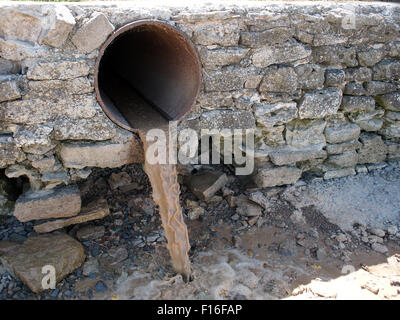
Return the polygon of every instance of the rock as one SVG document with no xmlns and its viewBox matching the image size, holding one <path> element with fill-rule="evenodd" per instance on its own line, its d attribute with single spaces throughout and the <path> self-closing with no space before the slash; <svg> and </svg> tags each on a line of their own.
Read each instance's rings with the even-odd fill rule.
<svg viewBox="0 0 400 320">
<path fill-rule="evenodd" d="M 8 253 L 9 254 L 10 254 L 16 250 L 20 245 L 19 243 L 10 241 L 0 241 L 0 256 L 1 256 Z"/>
<path fill-rule="evenodd" d="M 240 31 L 244 29 L 243 23 L 235 19 L 230 19 L 216 22 L 212 21 L 200 23 L 193 24 L 193 36 L 192 40 L 197 44 L 208 46 L 212 45 L 229 46 L 237 46 L 239 39 L 240 35 Z"/>
<path fill-rule="evenodd" d="M 398 230 L 397 226 L 392 225 L 392 226 L 387 227 L 387 230 L 388 234 L 393 236 L 397 234 Z"/>
<path fill-rule="evenodd" d="M 381 230 L 383 229 L 371 228 L 373 229 L 369 229 L 369 232 L 372 234 L 382 238 L 385 236 L 385 231 Z"/>
<path fill-rule="evenodd" d="M 44 54 L 45 49 L 41 47 L 35 45 L 31 45 L 25 42 L 14 40 L 4 40 L 0 37 L 0 52 L 2 52 L 2 58 L 12 61 L 17 62 L 32 58 L 36 58 Z"/>
<path fill-rule="evenodd" d="M 326 162 L 328 165 L 339 168 L 348 167 L 354 167 L 357 163 L 358 159 L 358 155 L 356 151 L 352 150 L 353 151 L 347 151 L 341 154 L 338 154 L 329 156 Z"/>
<path fill-rule="evenodd" d="M 249 201 L 240 201 L 236 209 L 236 213 L 242 216 L 251 217 L 257 217 L 261 215 L 262 213 L 262 209 L 260 206 Z"/>
<path fill-rule="evenodd" d="M 14 138 L 15 142 L 18 147 L 22 147 L 24 151 L 32 151 L 29 153 L 33 153 L 37 154 L 38 149 L 43 149 L 45 150 L 54 146 L 51 140 L 50 135 L 54 128 L 50 125 L 44 124 L 42 125 L 26 125 L 18 127 L 14 134 Z"/>
<path fill-rule="evenodd" d="M 270 160 L 276 165 L 293 165 L 297 162 L 299 162 L 314 159 L 325 159 L 327 155 L 326 151 L 322 149 L 324 145 L 312 145 L 310 146 L 306 146 L 298 149 L 296 148 L 285 146 L 277 149 L 273 151 L 269 154 Z"/>
<path fill-rule="evenodd" d="M 33 13 L 31 13 L 27 10 L 22 10 L 17 7 L 5 7 L 0 8 L 0 15 L 2 18 L 0 22 L 0 33 L 3 38 L 8 39 L 13 39 L 32 43 L 36 43 L 42 31 L 42 23 L 39 17 L 38 17 Z"/>
<path fill-rule="evenodd" d="M 293 35 L 293 29 L 286 27 L 279 27 L 269 29 L 265 30 L 261 32 L 241 32 L 240 43 L 241 44 L 247 47 L 255 48 L 269 44 L 275 44 L 282 43 L 288 40 L 290 40 Z"/>
<path fill-rule="evenodd" d="M 226 91 L 239 90 L 243 89 L 245 82 L 247 78 L 247 73 L 245 69 L 240 69 L 234 66 L 229 66 L 219 70 L 203 72 L 203 79 L 205 87 L 205 91 L 209 92 L 220 91 Z"/>
<path fill-rule="evenodd" d="M 372 249 L 377 252 L 382 254 L 386 254 L 388 252 L 388 248 L 384 245 L 377 243 L 373 243 L 371 246 Z"/>
<path fill-rule="evenodd" d="M 249 197 L 249 201 L 250 200 L 256 203 L 262 207 L 262 208 L 267 209 L 271 206 L 271 204 L 270 202 L 264 194 L 260 191 L 258 191 L 250 193 Z"/>
<path fill-rule="evenodd" d="M 376 97 L 377 102 L 386 109 L 391 111 L 395 111 L 399 112 L 400 110 L 400 90 L 395 92 L 382 95 Z"/>
<path fill-rule="evenodd" d="M 313 60 L 317 63 L 328 65 L 341 65 L 350 67 L 357 66 L 358 62 L 356 58 L 356 51 L 354 47 L 346 48 L 347 47 L 336 46 L 324 46 L 314 47 L 312 52 Z"/>
<path fill-rule="evenodd" d="M 193 221 L 194 220 L 198 220 L 200 216 L 204 214 L 205 211 L 204 208 L 200 207 L 196 207 L 191 209 L 190 209 L 188 213 L 187 214 L 188 218 Z"/>
<path fill-rule="evenodd" d="M 372 96 L 384 94 L 396 91 L 397 88 L 395 84 L 387 82 L 379 81 L 368 81 L 364 83 L 364 86 L 367 92 L 367 94 Z"/>
<path fill-rule="evenodd" d="M 289 43 L 273 45 L 268 45 L 254 50 L 252 57 L 252 61 L 255 66 L 260 68 L 264 68 L 274 64 L 282 64 L 286 63 L 293 62 L 307 58 L 311 55 L 311 50 L 307 47 L 295 41 Z"/>
<path fill-rule="evenodd" d="M 210 50 L 203 47 L 199 52 L 202 63 L 205 69 L 215 69 L 219 67 L 233 64 L 237 64 L 245 57 L 249 50 L 250 49 L 244 48 L 228 48 L 214 49 Z"/>
<path fill-rule="evenodd" d="M 337 127 L 329 127 L 325 129 L 325 135 L 327 142 L 336 144 L 339 143 L 347 142 L 353 140 L 358 140 L 360 133 L 360 129 L 357 125 L 353 124 L 346 124 L 348 125 L 344 125 Z"/>
<path fill-rule="evenodd" d="M 98 219 L 101 219 L 108 215 L 110 212 L 106 199 L 100 199 L 92 202 L 82 209 L 79 215 L 75 216 L 71 218 L 54 220 L 54 221 L 47 222 L 34 226 L 35 232 L 40 233 L 45 233 L 49 232 L 66 227 L 70 225 L 78 224 Z"/>
<path fill-rule="evenodd" d="M 302 171 L 295 167 L 288 167 L 279 167 L 273 168 L 259 169 L 256 175 L 255 174 L 254 180 L 258 187 L 263 188 L 283 185 L 290 184 L 294 184 L 301 176 Z"/>
<path fill-rule="evenodd" d="M 328 154 L 339 154 L 343 153 L 347 151 L 359 149 L 361 147 L 361 143 L 357 141 L 353 141 L 349 142 L 346 142 L 338 144 L 329 144 L 326 146 L 326 150 Z"/>
<path fill-rule="evenodd" d="M 75 19 L 68 8 L 62 5 L 52 7 L 50 14 L 51 25 L 49 25 L 45 33 L 41 38 L 40 43 L 43 44 L 58 48 L 64 44 L 73 28 L 75 25 Z"/>
<path fill-rule="evenodd" d="M 317 259 L 320 261 L 324 260 L 325 258 L 326 260 L 327 254 L 324 248 L 318 248 L 316 252 Z"/>
<path fill-rule="evenodd" d="M 385 161 L 388 149 L 380 136 L 375 134 L 369 133 L 361 133 L 360 138 L 362 145 L 359 151 L 358 150 L 359 157 L 358 164 L 374 163 L 379 163 Z"/>
<path fill-rule="evenodd" d="M 274 104 L 270 104 L 260 103 L 254 104 L 253 108 L 256 121 L 259 124 L 266 127 L 271 127 L 277 124 L 283 124 L 289 122 L 297 117 L 297 106 L 295 102 L 279 102 Z"/>
<path fill-rule="evenodd" d="M 106 284 L 102 281 L 98 281 L 94 287 L 94 290 L 97 292 L 101 293 L 105 292 L 108 288 Z"/>
<path fill-rule="evenodd" d="M 278 253 L 286 257 L 292 257 L 296 255 L 297 251 L 296 243 L 293 239 L 289 239 L 289 238 L 279 244 L 278 249 Z"/>
<path fill-rule="evenodd" d="M 84 276 L 88 276 L 91 274 L 100 272 L 99 271 L 99 263 L 97 259 L 92 257 L 91 257 L 83 264 L 82 269 L 82 273 Z"/>
<path fill-rule="evenodd" d="M 19 162 L 25 159 L 25 155 L 20 148 L 17 147 L 15 142 L 11 135 L 0 135 L 0 168 L 4 168 L 15 163 L 15 162 Z"/>
<path fill-rule="evenodd" d="M 139 141 L 134 135 L 131 140 L 132 141 L 125 143 L 111 143 L 107 142 L 99 143 L 76 143 L 78 144 L 66 143 L 62 144 L 59 152 L 60 158 L 65 168 L 71 168 L 82 169 L 86 167 L 115 168 L 126 164 L 139 163 L 144 163 L 144 153 Z"/>
<path fill-rule="evenodd" d="M 185 183 L 192 192 L 197 198 L 201 200 L 205 200 L 210 198 L 225 185 L 228 181 L 227 175 L 221 172 L 207 171 L 204 171 L 184 178 Z"/>
<path fill-rule="evenodd" d="M 385 55 L 385 51 L 381 49 L 374 49 L 370 48 L 366 51 L 362 51 L 357 53 L 358 60 L 361 66 L 373 66 L 377 63 L 381 61 Z"/>
<path fill-rule="evenodd" d="M 16 81 L 15 80 L 1 81 L 1 78 L 0 81 L 0 102 L 9 101 L 17 99 L 21 97 L 21 91 L 18 86 Z"/>
<path fill-rule="evenodd" d="M 357 120 L 356 123 L 361 129 L 368 132 L 372 132 L 377 131 L 381 129 L 384 123 L 382 119 L 371 119 L 367 120 Z"/>
<path fill-rule="evenodd" d="M 335 114 L 339 108 L 342 98 L 342 94 L 341 90 L 334 88 L 327 88 L 327 89 L 311 91 L 306 93 L 300 101 L 299 106 L 299 116 L 301 119 L 310 118 L 324 118 L 325 116 Z"/>
<path fill-rule="evenodd" d="M 332 170 L 325 172 L 324 177 L 322 177 L 326 180 L 337 178 L 339 178 L 351 175 L 355 175 L 356 173 L 354 168 L 343 168 L 345 169 Z"/>
<path fill-rule="evenodd" d="M 253 115 L 251 111 L 237 110 L 213 110 L 209 111 L 202 112 L 200 122 L 200 129 L 219 129 L 223 128 L 236 129 L 246 129 L 255 127 L 255 120 Z"/>
<path fill-rule="evenodd" d="M 76 232 L 76 236 L 79 240 L 84 241 L 89 241 L 97 239 L 102 237 L 105 233 L 105 227 L 103 226 L 86 226 L 81 228 Z"/>
<path fill-rule="evenodd" d="M 340 87 L 344 86 L 345 80 L 345 73 L 343 70 L 339 69 L 326 69 L 325 74 L 325 85 L 329 87 Z"/>
<path fill-rule="evenodd" d="M 79 61 L 67 61 L 45 62 L 38 62 L 32 66 L 34 67 L 28 69 L 27 76 L 28 80 L 69 80 L 80 77 L 86 77 L 89 72 L 89 67 L 84 60 Z"/>
<path fill-rule="evenodd" d="M 375 107 L 375 101 L 372 97 L 352 96 L 343 96 L 342 104 L 340 109 L 347 113 L 364 112 L 370 112 L 374 111 Z"/>
<path fill-rule="evenodd" d="M 347 68 L 345 71 L 345 80 L 350 82 L 352 81 L 356 81 L 361 82 L 368 81 L 372 79 L 372 72 L 370 68 L 362 67 L 358 67 L 356 68 Z"/>
<path fill-rule="evenodd" d="M 326 121 L 320 120 L 296 120 L 286 125 L 286 136 L 285 136 L 287 144 L 300 149 L 301 148 L 312 145 L 325 145 L 326 143 L 325 135 L 323 133 L 326 126 Z"/>
<path fill-rule="evenodd" d="M 298 86 L 297 75 L 293 67 L 281 66 L 271 66 L 266 68 L 265 72 L 264 77 L 259 88 L 260 92 L 277 92 L 296 93 Z"/>
<path fill-rule="evenodd" d="M 372 69 L 373 69 L 373 80 L 391 80 L 400 77 L 400 61 L 399 61 L 395 59 L 385 59 L 376 64 Z"/>
<path fill-rule="evenodd" d="M 32 81 L 28 82 L 28 88 L 27 93 L 24 97 L 34 98 L 43 98 L 45 97 L 51 99 L 55 96 L 68 98 L 70 95 L 85 94 L 93 92 L 93 88 L 88 78 L 84 77 L 79 77 L 69 80 L 50 80 Z"/>
<path fill-rule="evenodd" d="M 1 256 L 2 263 L 5 264 L 12 273 L 26 284 L 33 292 L 37 293 L 43 291 L 42 280 L 45 276 L 42 272 L 43 266 L 53 266 L 55 269 L 56 282 L 60 281 L 66 276 L 72 272 L 82 264 L 85 258 L 83 246 L 77 241 L 65 234 L 58 234 L 56 235 L 41 235 L 30 238 L 21 245 L 17 247 L 11 252 Z"/>
<path fill-rule="evenodd" d="M 324 69 L 319 66 L 315 64 L 303 64 L 305 65 L 300 65 L 295 68 L 298 78 L 298 86 L 304 89 L 320 89 L 323 87 L 325 79 L 324 73 Z"/>
<path fill-rule="evenodd" d="M 342 233 L 343 234 L 340 234 L 336 236 L 336 240 L 339 242 L 345 242 L 347 241 L 347 237 L 346 235 Z"/>
<path fill-rule="evenodd" d="M 76 185 L 71 185 L 62 187 L 49 190 L 29 191 L 20 196 L 17 200 L 15 206 L 14 215 L 19 221 L 24 222 L 33 220 L 54 218 L 71 217 L 76 216 L 79 212 L 81 208 L 81 201 L 79 189 Z"/>
<path fill-rule="evenodd" d="M 367 95 L 367 93 L 365 89 L 361 83 L 357 82 L 350 82 L 345 85 L 344 93 L 345 95 L 349 95 L 360 96 Z"/>
<path fill-rule="evenodd" d="M 132 179 L 131 179 L 130 175 L 126 172 L 122 172 L 118 173 L 112 173 L 109 178 L 108 180 L 108 184 L 109 184 L 111 189 L 114 190 L 126 185 L 130 184 Z"/>
<path fill-rule="evenodd" d="M 89 20 L 84 23 L 71 38 L 72 43 L 76 46 L 79 51 L 83 53 L 88 53 L 100 47 L 103 43 L 114 30 L 114 26 L 109 22 L 106 16 L 102 13 L 98 12 L 94 12 L 91 16 Z"/>
</svg>

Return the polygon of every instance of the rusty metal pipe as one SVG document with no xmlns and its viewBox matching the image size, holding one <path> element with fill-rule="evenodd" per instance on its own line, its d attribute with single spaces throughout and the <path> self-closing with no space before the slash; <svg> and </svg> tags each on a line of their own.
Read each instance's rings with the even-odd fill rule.
<svg viewBox="0 0 400 320">
<path fill-rule="evenodd" d="M 188 37 L 176 28 L 166 23 L 153 20 L 140 20 L 128 24 L 115 31 L 103 45 L 96 62 L 95 75 L 95 88 L 97 99 L 104 111 L 110 119 L 125 129 L 136 132 L 141 130 L 159 127 L 169 120 L 179 120 L 189 112 L 196 100 L 199 92 L 201 80 L 201 64 L 196 49 Z"/>
</svg>

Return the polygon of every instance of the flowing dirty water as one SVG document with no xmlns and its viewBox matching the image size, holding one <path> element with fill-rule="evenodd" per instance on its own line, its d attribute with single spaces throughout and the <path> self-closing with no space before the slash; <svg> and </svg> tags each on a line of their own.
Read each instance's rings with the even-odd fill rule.
<svg viewBox="0 0 400 320">
<path fill-rule="evenodd" d="M 115 96 L 119 99 L 114 101 L 122 115 L 129 124 L 131 128 L 135 128 L 142 142 L 145 156 L 144 169 L 149 178 L 153 191 L 152 195 L 154 200 L 159 207 L 159 211 L 168 244 L 168 248 L 175 271 L 183 276 L 187 282 L 190 278 L 190 263 L 188 253 L 190 248 L 187 228 L 182 215 L 182 209 L 179 202 L 180 189 L 177 179 L 176 165 L 172 164 L 153 164 L 149 162 L 148 155 L 148 150 L 150 146 L 146 138 L 148 132 L 152 129 L 161 129 L 165 134 L 167 139 L 166 144 L 167 155 L 169 154 L 168 149 L 174 147 L 169 142 L 169 122 L 157 111 L 155 106 L 151 106 L 134 90 L 127 83 L 114 73 L 109 72 L 108 75 L 114 75 L 113 81 L 108 82 L 112 87 L 107 90 L 119 91 Z"/>
</svg>

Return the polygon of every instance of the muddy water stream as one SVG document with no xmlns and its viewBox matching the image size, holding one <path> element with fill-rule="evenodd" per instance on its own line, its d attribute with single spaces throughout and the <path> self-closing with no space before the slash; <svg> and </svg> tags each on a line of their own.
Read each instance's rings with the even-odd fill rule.
<svg viewBox="0 0 400 320">
<path fill-rule="evenodd" d="M 187 280 L 189 280 L 191 271 L 188 253 L 190 248 L 187 227 L 183 219 L 181 206 L 179 201 L 180 189 L 177 179 L 176 165 L 172 164 L 151 164 L 146 156 L 144 167 L 145 171 L 149 178 L 153 191 L 153 199 L 159 207 L 159 210 L 168 245 L 168 249 L 171 257 L 173 266 L 176 272 L 181 274 Z M 145 156 L 150 145 L 146 140 L 146 136 L 149 130 L 154 129 L 160 129 L 164 131 L 167 139 L 166 153 L 169 154 L 168 149 L 170 144 L 168 143 L 169 131 L 168 122 L 155 108 L 151 106 L 124 81 L 116 75 L 109 84 L 111 84 L 113 92 L 118 91 L 117 98 L 113 101 L 123 117 L 128 123 L 138 133 L 143 145 Z"/>
</svg>

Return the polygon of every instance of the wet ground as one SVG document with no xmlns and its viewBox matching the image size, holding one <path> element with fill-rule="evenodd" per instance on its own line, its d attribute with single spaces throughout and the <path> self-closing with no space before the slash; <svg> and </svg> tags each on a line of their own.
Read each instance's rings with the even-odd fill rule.
<svg viewBox="0 0 400 320">
<path fill-rule="evenodd" d="M 353 224 L 351 230 L 344 231 L 316 204 L 298 203 L 287 193 L 300 195 L 309 191 L 300 181 L 295 187 L 262 189 L 269 203 L 258 218 L 238 215 L 229 195 L 233 191 L 235 196 L 247 196 L 256 190 L 247 189 L 224 167 L 214 167 L 225 172 L 229 175 L 229 184 L 208 202 L 200 201 L 182 184 L 181 202 L 188 227 L 191 247 L 190 254 L 194 279 L 187 283 L 174 273 L 170 261 L 157 208 L 151 198 L 151 190 L 146 176 L 138 164 L 117 169 L 94 170 L 90 177 L 79 185 L 83 196 L 83 202 L 87 203 L 99 196 L 106 198 L 112 213 L 104 219 L 60 230 L 75 237 L 80 228 L 105 226 L 101 232 L 94 232 L 91 240 L 82 241 L 87 257 L 83 265 L 59 283 L 55 289 L 35 295 L 20 281 L 11 277 L 0 264 L 0 299 L 322 299 L 330 298 L 347 299 L 398 299 L 400 295 L 400 240 L 397 233 L 377 237 L 369 231 L 372 226 L 384 228 L 399 225 L 399 216 L 389 211 L 390 221 L 379 219 L 379 226 Z M 22 241 L 33 234 L 33 223 L 20 223 L 12 217 L 0 223 L 0 240 Z M 362 189 L 369 180 L 373 186 L 377 180 L 374 176 L 389 177 L 396 188 L 400 186 L 399 169 L 389 167 L 382 170 L 365 174 Z M 352 178 L 336 179 L 334 183 L 337 189 L 345 186 L 361 178 L 357 176 Z M 196 205 L 205 209 L 197 220 L 190 220 L 187 216 Z M 111 175 L 120 173 L 118 181 L 124 176 L 127 182 L 113 190 Z M 388 252 L 382 254 L 371 247 L 376 242 L 387 248 Z M 380 203 L 376 202 L 376 212 L 379 216 Z M 386 195 L 399 198 L 399 194 Z M 348 214 L 352 214 L 350 206 Z"/>
</svg>

